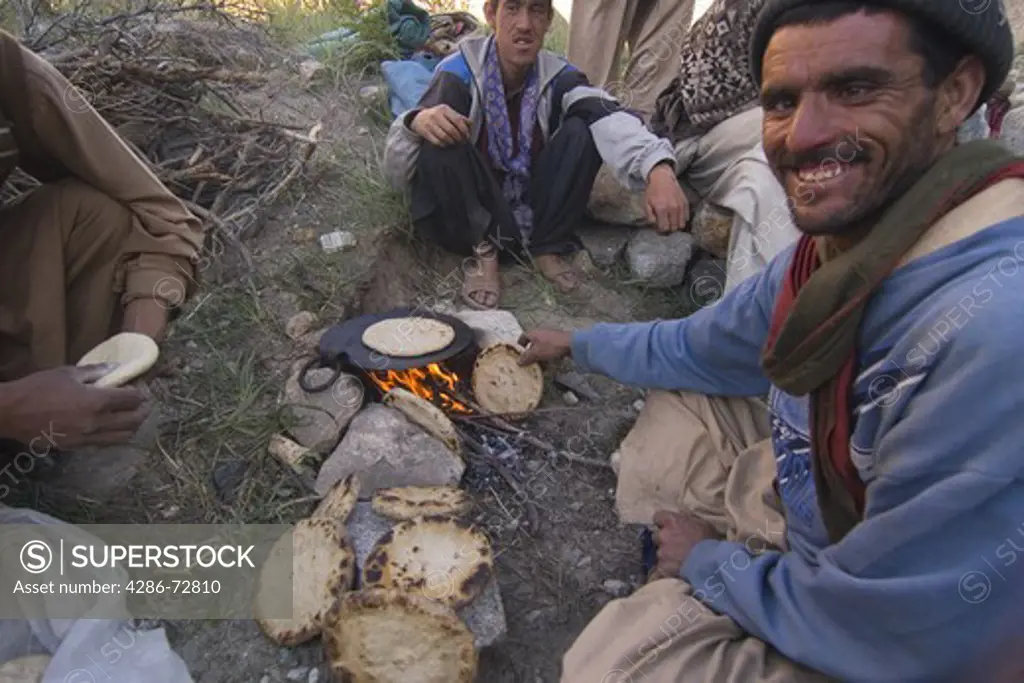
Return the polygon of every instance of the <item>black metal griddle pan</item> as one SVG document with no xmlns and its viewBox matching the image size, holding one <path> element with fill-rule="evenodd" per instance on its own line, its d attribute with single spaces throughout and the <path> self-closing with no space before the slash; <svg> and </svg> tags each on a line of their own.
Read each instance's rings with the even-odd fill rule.
<svg viewBox="0 0 1024 683">
<path fill-rule="evenodd" d="M 359 369 L 365 371 L 406 370 L 444 361 L 458 355 L 475 343 L 475 334 L 467 324 L 453 316 L 408 308 L 401 308 L 382 313 L 364 315 L 346 321 L 327 330 L 320 341 L 318 355 L 308 362 L 299 377 L 299 384 L 306 392 L 315 393 L 329 388 L 343 371 Z M 392 357 L 373 350 L 362 343 L 362 335 L 370 326 L 380 321 L 399 317 L 420 317 L 436 319 L 449 325 L 455 330 L 455 338 L 445 349 L 429 354 L 413 357 Z M 309 371 L 327 367 L 333 370 L 330 380 L 318 385 L 311 385 L 307 378 Z"/>
</svg>

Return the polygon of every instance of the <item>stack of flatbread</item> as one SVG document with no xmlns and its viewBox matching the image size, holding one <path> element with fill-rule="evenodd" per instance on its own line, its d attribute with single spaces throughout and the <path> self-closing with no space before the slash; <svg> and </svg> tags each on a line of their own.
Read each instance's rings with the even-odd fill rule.
<svg viewBox="0 0 1024 683">
<path fill-rule="evenodd" d="M 355 555 L 347 534 L 347 524 L 360 495 L 358 480 L 353 474 L 336 483 L 309 517 L 298 524 L 294 533 L 293 581 L 293 618 L 281 619 L 260 616 L 260 604 L 270 604 L 275 591 L 281 590 L 280 572 L 272 570 L 274 551 L 264 570 L 256 607 L 257 619 L 264 633 L 282 645 L 293 646 L 321 636 L 333 677 L 354 683 L 473 683 L 478 667 L 473 635 L 456 611 L 471 603 L 487 586 L 493 574 L 493 554 L 489 540 L 482 532 L 462 520 L 472 503 L 466 493 L 457 487 L 437 486 L 378 489 L 370 502 L 375 513 L 396 523 L 374 546 L 359 576 L 360 589 L 354 591 Z M 275 550 L 282 555 L 293 534 L 284 536 Z"/>
<path fill-rule="evenodd" d="M 337 482 L 323 499 L 310 517 L 299 522 L 293 531 L 282 536 L 273 549 L 261 572 L 259 589 L 254 612 L 261 630 L 269 637 L 282 645 L 293 646 L 312 640 L 321 634 L 325 615 L 336 600 L 352 589 L 355 576 L 355 553 L 348 536 L 346 525 L 359 497 L 359 484 L 354 474 Z M 274 618 L 279 600 L 278 596 L 287 575 L 281 564 L 291 556 L 292 618 Z"/>
</svg>

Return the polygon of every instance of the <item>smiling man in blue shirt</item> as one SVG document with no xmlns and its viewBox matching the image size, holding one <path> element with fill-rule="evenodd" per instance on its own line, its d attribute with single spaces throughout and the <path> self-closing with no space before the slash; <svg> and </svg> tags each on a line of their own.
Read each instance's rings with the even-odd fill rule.
<svg viewBox="0 0 1024 683">
<path fill-rule="evenodd" d="M 544 330 L 527 332 L 524 363 L 570 356 L 582 369 L 655 390 L 622 448 L 617 505 L 624 521 L 657 526 L 658 565 L 647 587 L 602 609 L 564 658 L 563 683 L 791 682 L 839 681 L 901 683 L 1004 680 L 1024 631 L 1020 616 L 1024 601 L 1024 385 L 1024 285 L 1024 161 L 989 140 L 956 145 L 956 128 L 1004 82 L 1013 56 L 1013 39 L 998 2 L 970 3 L 954 0 L 875 0 L 871 2 L 768 0 L 751 43 L 751 64 L 762 94 L 764 152 L 790 199 L 801 240 L 713 306 L 683 320 L 599 325 L 572 333 Z"/>
</svg>

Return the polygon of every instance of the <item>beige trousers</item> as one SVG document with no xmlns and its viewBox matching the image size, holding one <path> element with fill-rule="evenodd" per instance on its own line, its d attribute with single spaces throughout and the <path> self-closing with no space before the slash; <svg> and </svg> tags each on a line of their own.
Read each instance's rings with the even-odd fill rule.
<svg viewBox="0 0 1024 683">
<path fill-rule="evenodd" d="M 84 354 L 120 328 L 123 311 L 119 303 L 120 262 L 132 225 L 132 214 L 125 207 L 82 182 L 70 180 L 43 185 L 18 204 L 0 209 L 0 270 L 5 280 L 0 292 L 0 381 L 14 379 L 40 370 L 77 362 Z"/>
<path fill-rule="evenodd" d="M 779 253 L 797 241 L 800 234 L 793 221 L 785 191 L 768 164 L 761 142 L 762 110 L 758 107 L 726 119 L 699 138 L 681 141 L 676 147 L 676 154 L 681 170 L 681 178 L 702 200 L 731 211 L 733 217 L 726 260 L 726 293 L 751 275 L 758 273 Z"/>
<path fill-rule="evenodd" d="M 567 51 L 568 60 L 584 72 L 593 85 L 607 89 L 622 100 L 624 105 L 638 111 L 649 121 L 657 98 L 680 72 L 680 51 L 691 23 L 694 10 L 694 0 L 573 0 Z M 630 45 L 629 59 L 620 77 L 618 66 L 625 43 Z"/>
<path fill-rule="evenodd" d="M 743 542 L 755 553 L 772 547 L 784 549 L 785 523 L 774 488 L 775 464 L 769 434 L 768 412 L 761 402 L 751 399 L 716 398 L 695 394 L 652 391 L 635 425 L 621 445 L 617 505 L 624 522 L 649 523 L 656 509 L 689 509 L 700 515 L 730 540 Z M 731 618 L 713 612 L 694 596 L 694 589 L 679 578 L 654 581 L 628 597 L 610 602 L 588 625 L 564 657 L 561 683 L 828 683 L 831 679 L 787 659 L 769 645 L 745 633 Z"/>
</svg>

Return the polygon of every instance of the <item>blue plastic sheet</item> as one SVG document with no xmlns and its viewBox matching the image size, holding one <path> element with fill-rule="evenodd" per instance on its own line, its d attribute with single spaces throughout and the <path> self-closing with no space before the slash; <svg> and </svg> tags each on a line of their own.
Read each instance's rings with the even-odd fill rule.
<svg viewBox="0 0 1024 683">
<path fill-rule="evenodd" d="M 389 96 L 389 106 L 392 113 L 396 118 L 415 107 L 429 85 L 435 64 L 421 60 L 412 59 L 397 61 L 383 61 L 381 67 L 388 90 Z"/>
</svg>

